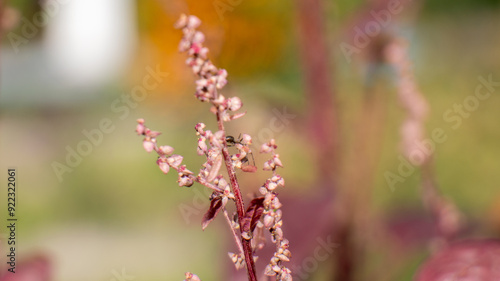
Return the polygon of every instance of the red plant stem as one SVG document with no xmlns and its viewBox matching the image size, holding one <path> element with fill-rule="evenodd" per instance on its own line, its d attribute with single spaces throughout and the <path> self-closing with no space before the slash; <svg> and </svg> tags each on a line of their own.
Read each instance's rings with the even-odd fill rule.
<svg viewBox="0 0 500 281">
<path fill-rule="evenodd" d="M 234 168 L 232 166 L 231 158 L 228 149 L 224 134 L 223 141 L 223 145 L 222 151 L 230 181 L 230 184 L 234 193 L 238 217 L 238 219 L 240 226 L 240 232 L 243 228 L 243 219 L 245 214 L 245 210 L 243 201 L 241 193 Z M 253 257 L 253 253 L 250 240 L 247 240 L 241 237 L 242 244 L 244 252 L 248 275 L 250 281 L 257 281 L 255 265 Z M 217 121 L 219 130 L 225 132 L 223 121 L 221 116 L 222 112 L 218 110 L 217 113 Z"/>
<path fill-rule="evenodd" d="M 350 203 L 352 199 L 345 195 L 341 200 L 338 186 L 339 170 L 339 148 L 340 144 L 338 110 L 335 98 L 333 70 L 328 66 L 331 62 L 327 40 L 325 34 L 325 26 L 323 0 L 296 0 L 296 4 L 300 46 L 306 94 L 308 105 L 308 127 L 310 131 L 310 139 L 316 149 L 315 156 L 318 186 L 327 189 L 328 193 L 334 193 L 334 204 L 346 210 L 352 208 Z M 353 275 L 357 259 L 355 245 L 352 240 L 353 228 L 352 217 L 345 217 L 340 213 L 336 213 L 333 228 L 334 242 L 341 244 L 342 250 L 336 253 L 335 270 L 337 276 L 332 276 L 332 280 L 349 281 L 354 279 Z"/>
</svg>

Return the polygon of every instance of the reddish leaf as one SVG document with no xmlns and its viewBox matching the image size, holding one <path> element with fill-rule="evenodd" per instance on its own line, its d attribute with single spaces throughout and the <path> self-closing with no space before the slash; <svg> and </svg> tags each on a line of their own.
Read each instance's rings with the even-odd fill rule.
<svg viewBox="0 0 500 281">
<path fill-rule="evenodd" d="M 243 224 L 242 228 L 243 232 L 253 231 L 255 228 L 257 223 L 262 215 L 262 214 L 264 210 L 263 201 L 264 203 L 264 197 L 259 197 L 252 200 L 245 214 L 245 216 L 243 220 Z"/>
<path fill-rule="evenodd" d="M 202 228 L 203 230 L 208 226 L 211 221 L 213 221 L 222 208 L 223 206 L 221 197 L 216 197 L 211 200 L 211 202 L 210 207 L 203 217 L 202 222 Z"/>
<path fill-rule="evenodd" d="M 469 240 L 457 242 L 442 250 L 432 257 L 421 266 L 414 281 L 437 281 L 452 280 L 461 281 L 476 280 L 487 281 L 500 280 L 500 273 L 499 269 L 500 259 L 500 240 L 488 239 L 482 240 Z"/>
</svg>

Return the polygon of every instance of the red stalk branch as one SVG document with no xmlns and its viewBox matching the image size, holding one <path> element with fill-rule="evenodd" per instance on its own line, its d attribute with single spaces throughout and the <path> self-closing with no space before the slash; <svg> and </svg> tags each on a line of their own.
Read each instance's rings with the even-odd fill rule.
<svg viewBox="0 0 500 281">
<path fill-rule="evenodd" d="M 223 141 L 223 145 L 222 152 L 224 160 L 230 181 L 230 184 L 235 196 L 235 200 L 236 204 L 238 219 L 240 226 L 240 232 L 243 228 L 243 221 L 245 214 L 245 210 L 243 201 L 241 193 L 237 179 L 236 174 L 232 165 L 231 157 L 228 150 L 227 143 L 224 135 Z M 255 266 L 253 258 L 253 253 L 250 240 L 247 240 L 242 237 L 241 238 L 247 268 L 248 276 L 250 281 L 257 281 L 256 272 Z M 217 114 L 218 130 L 225 132 L 223 121 L 221 116 L 222 112 L 217 110 Z"/>
</svg>

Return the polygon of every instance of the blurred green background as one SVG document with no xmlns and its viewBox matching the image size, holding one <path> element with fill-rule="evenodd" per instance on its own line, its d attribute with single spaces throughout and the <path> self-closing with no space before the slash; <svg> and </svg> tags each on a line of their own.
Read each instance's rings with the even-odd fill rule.
<svg viewBox="0 0 500 281">
<path fill-rule="evenodd" d="M 201 204 L 206 196 L 202 187 L 178 188 L 175 174 L 163 175 L 155 164 L 155 156 L 144 151 L 141 140 L 134 131 L 137 118 L 144 118 L 148 126 L 163 133 L 157 141 L 173 146 L 193 172 L 204 160 L 196 155 L 195 124 L 202 121 L 213 129 L 216 125 L 207 107 L 194 99 L 194 76 L 184 64 L 185 56 L 176 51 L 181 32 L 172 28 L 180 12 L 196 14 L 203 22 L 201 29 L 206 35 L 211 57 L 217 66 L 228 70 L 230 79 L 224 95 L 238 95 L 244 102 L 248 116 L 230 124 L 228 132 L 256 134 L 268 125 L 275 109 L 284 107 L 298 116 L 285 130 L 274 135 L 280 146 L 280 154 L 286 167 L 282 172 L 288 184 L 282 193 L 305 194 L 312 188 L 313 174 L 307 134 L 303 134 L 304 95 L 297 41 L 296 12 L 292 1 L 244 1 L 219 17 L 212 1 L 93 1 L 73 0 L 54 4 L 53 16 L 26 34 L 26 21 L 33 23 L 34 16 L 45 8 L 36 1 L 11 0 L 4 3 L 0 82 L 0 151 L 2 184 L 6 185 L 6 167 L 16 167 L 18 171 L 18 261 L 36 254 L 49 257 L 55 281 L 113 280 L 123 269 L 137 280 L 181 280 L 185 271 L 195 272 L 205 280 L 219 280 L 227 260 L 225 251 L 228 232 L 221 218 L 203 232 L 200 226 L 203 209 L 184 220 L 179 208 Z M 409 41 L 417 82 L 431 109 L 427 129 L 443 128 L 449 139 L 436 150 L 436 176 L 442 189 L 470 219 L 480 224 L 484 234 L 497 235 L 500 228 L 500 163 L 500 88 L 454 131 L 443 119 L 443 113 L 474 92 L 480 75 L 500 82 L 500 1 L 425 1 L 417 18 L 400 30 Z M 338 45 L 347 23 L 367 3 L 343 0 L 325 2 L 328 39 L 334 59 L 332 65 L 344 137 L 349 140 L 350 128 L 362 107 L 365 61 L 347 63 Z M 398 105 L 395 91 L 386 76 L 384 135 L 373 190 L 373 205 L 377 212 L 389 214 L 402 208 L 421 209 L 418 173 L 413 174 L 393 192 L 387 187 L 384 171 L 394 171 L 398 164 L 399 127 L 404 113 Z M 68 149 L 75 149 L 87 138 L 81 131 L 98 129 L 103 118 L 111 120 L 114 131 L 102 134 L 102 138 L 80 162 L 58 178 L 53 165 L 66 163 Z M 148 73 L 148 67 L 168 73 L 143 101 L 128 105 L 122 98 L 130 93 Z M 422 253 L 408 258 L 407 263 L 395 269 L 398 273 L 396 280 L 410 280 Z M 253 177 L 243 174 L 241 178 L 251 194 L 266 176 Z M 2 193 L 0 221 L 5 222 L 5 189 Z M 0 270 L 6 271 L 5 256 L 2 251 Z M 122 111 L 115 110 L 117 105 L 127 107 Z M 265 160 L 257 155 L 257 162 Z"/>
</svg>

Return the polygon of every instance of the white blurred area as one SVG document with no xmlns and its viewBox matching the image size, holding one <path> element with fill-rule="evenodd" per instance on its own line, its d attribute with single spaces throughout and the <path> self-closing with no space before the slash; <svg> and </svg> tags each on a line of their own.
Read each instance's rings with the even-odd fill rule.
<svg viewBox="0 0 500 281">
<path fill-rule="evenodd" d="M 133 53 L 137 44 L 137 34 L 136 5 L 134 0 L 42 0 L 44 13 L 48 16 L 46 21 L 41 24 L 34 18 L 22 18 L 19 24 L 22 28 L 27 23 L 35 26 L 38 38 L 31 38 L 19 31 L 15 34 L 26 39 L 26 43 L 16 46 L 9 40 L 5 40 L 1 49 L 0 72 L 0 106 L 7 107 L 11 104 L 19 106 L 36 106 L 47 105 L 52 106 L 73 104 L 98 98 L 103 95 L 99 91 L 118 81 L 126 72 L 133 58 Z M 4 36 L 10 36 L 8 31 Z"/>
<path fill-rule="evenodd" d="M 45 10 L 58 5 L 60 9 L 59 14 L 52 19 L 47 27 L 44 42 L 49 58 L 54 70 L 69 83 L 80 85 L 99 85 L 113 78 L 125 68 L 134 49 L 136 37 L 135 31 L 135 2 L 130 0 L 66 0 L 64 5 L 55 0 L 50 0 L 45 3 Z"/>
</svg>

